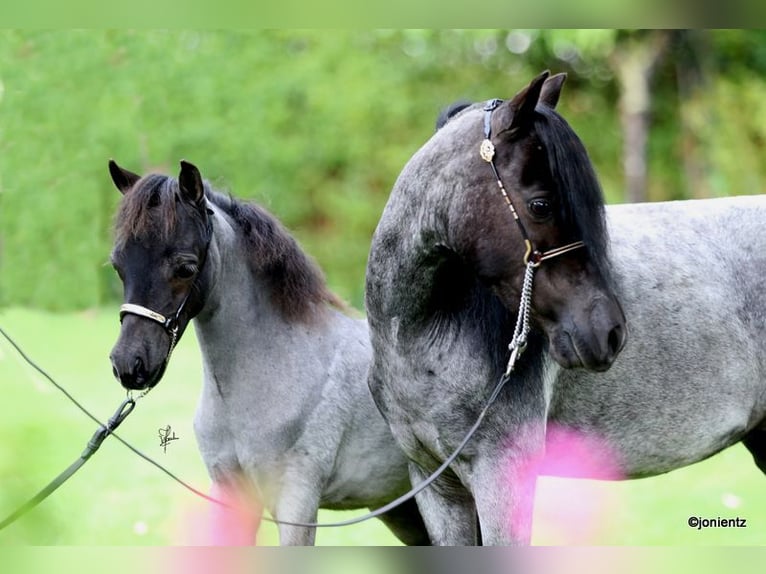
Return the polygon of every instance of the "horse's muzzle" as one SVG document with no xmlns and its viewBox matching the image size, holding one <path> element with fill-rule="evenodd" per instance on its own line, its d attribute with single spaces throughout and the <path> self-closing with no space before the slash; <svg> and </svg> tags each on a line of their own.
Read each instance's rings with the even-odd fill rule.
<svg viewBox="0 0 766 574">
<path fill-rule="evenodd" d="M 150 386 L 149 383 L 152 378 L 147 371 L 144 365 L 142 358 L 135 356 L 124 361 L 118 361 L 113 354 L 111 357 L 113 373 L 115 377 L 119 380 L 123 387 L 130 390 L 143 390 Z"/>
<path fill-rule="evenodd" d="M 154 387 L 160 379 L 164 373 L 167 362 L 168 337 L 160 326 L 134 317 L 126 317 L 122 325 L 119 337 L 110 354 L 110 358 L 114 375 L 124 388 L 130 390 L 142 390 Z"/>
<path fill-rule="evenodd" d="M 589 315 L 580 321 L 573 320 L 562 322 L 549 336 L 551 356 L 564 368 L 581 367 L 591 371 L 602 372 L 608 370 L 624 347 L 627 340 L 627 329 L 625 317 L 620 307 L 611 301 L 604 301 L 602 305 L 594 307 Z"/>
</svg>

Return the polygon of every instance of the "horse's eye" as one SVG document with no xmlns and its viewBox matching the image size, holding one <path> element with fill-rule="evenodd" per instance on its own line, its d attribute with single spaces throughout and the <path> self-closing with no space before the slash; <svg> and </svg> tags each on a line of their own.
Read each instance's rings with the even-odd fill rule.
<svg viewBox="0 0 766 574">
<path fill-rule="evenodd" d="M 176 269 L 175 274 L 177 278 L 184 279 L 189 279 L 193 277 L 197 273 L 197 269 L 196 265 L 190 264 L 183 264 Z"/>
<path fill-rule="evenodd" d="M 529 211 L 535 216 L 539 218 L 545 218 L 551 216 L 552 210 L 551 203 L 546 199 L 538 198 L 530 201 L 528 205 Z"/>
</svg>

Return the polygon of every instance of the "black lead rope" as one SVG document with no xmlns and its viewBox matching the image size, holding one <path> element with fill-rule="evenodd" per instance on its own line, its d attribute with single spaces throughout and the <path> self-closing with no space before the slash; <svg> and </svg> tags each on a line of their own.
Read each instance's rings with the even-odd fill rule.
<svg viewBox="0 0 766 574">
<path fill-rule="evenodd" d="M 227 504 L 208 495 L 194 488 L 148 456 L 141 452 L 119 436 L 114 431 L 131 412 L 135 406 L 135 400 L 129 397 L 122 403 L 108 423 L 105 425 L 79 402 L 64 388 L 59 384 L 41 367 L 34 362 L 0 326 L 0 333 L 29 365 L 44 377 L 61 392 L 87 416 L 97 423 L 99 427 L 90 440 L 80 457 L 45 488 L 0 523 L 0 531 L 17 520 L 40 503 L 76 472 L 98 449 L 107 436 L 111 435 L 134 453 L 156 467 L 191 492 L 204 499 L 223 507 L 230 508 Z"/>
<path fill-rule="evenodd" d="M 106 425 L 101 425 L 91 438 L 79 458 L 53 480 L 36 495 L 20 507 L 0 523 L 0 531 L 11 524 L 38 505 L 56 490 L 82 467 L 99 448 L 103 442 L 125 419 L 133 410 L 135 406 L 135 401 L 132 397 L 128 397 L 122 403 L 114 414 L 108 421 Z"/>
</svg>

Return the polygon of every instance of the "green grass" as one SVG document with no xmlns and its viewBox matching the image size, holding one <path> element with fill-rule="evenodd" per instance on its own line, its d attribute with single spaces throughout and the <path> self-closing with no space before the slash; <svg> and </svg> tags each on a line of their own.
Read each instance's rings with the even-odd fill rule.
<svg viewBox="0 0 766 574">
<path fill-rule="evenodd" d="M 661 477 L 616 483 L 540 478 L 535 513 L 533 544 L 662 545 L 760 545 L 766 540 L 766 497 L 762 495 L 766 481 L 742 446 L 736 446 L 706 461 Z M 206 504 L 110 438 L 79 473 L 25 518 L 0 533 L 0 545 L 28 544 L 49 545 L 169 545 L 189 542 L 189 526 L 205 512 Z M 79 455 L 96 426 L 47 382 L 24 365 L 8 344 L 0 341 L 0 485 L 0 519 L 50 481 Z M 99 418 L 108 419 L 125 394 L 113 379 L 107 355 L 118 333 L 117 307 L 99 311 L 63 315 L 11 308 L 0 312 L 0 324 L 31 356 Z M 122 437 L 204 492 L 210 485 L 193 436 L 192 420 L 201 383 L 200 358 L 191 329 L 179 345 L 162 383 L 138 403 L 135 411 L 118 431 Z M 320 529 L 316 542 L 322 545 L 392 545 L 398 542 L 377 520 L 342 529 Z M 695 530 L 686 525 L 691 515 L 706 517 L 744 517 L 748 527 Z M 157 430 L 169 423 L 179 439 L 171 443 L 164 454 L 159 445 Z M 258 544 L 277 544 L 276 529 L 270 524 L 262 525 Z M 326 521 L 362 513 L 322 512 L 319 518 Z"/>
</svg>

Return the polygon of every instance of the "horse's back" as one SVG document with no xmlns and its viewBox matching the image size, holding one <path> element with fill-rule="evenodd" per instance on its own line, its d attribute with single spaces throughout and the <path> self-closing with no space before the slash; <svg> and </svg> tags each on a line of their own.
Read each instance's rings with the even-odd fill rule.
<svg viewBox="0 0 766 574">
<path fill-rule="evenodd" d="M 734 198 L 609 206 L 607 211 L 612 242 L 611 253 L 620 298 L 628 321 L 628 344 L 608 372 L 602 374 L 562 370 L 556 380 L 550 412 L 551 421 L 603 438 L 615 451 L 625 476 L 652 475 L 698 461 L 739 440 L 745 433 L 763 421 L 766 404 L 766 196 L 746 196 Z"/>
</svg>

